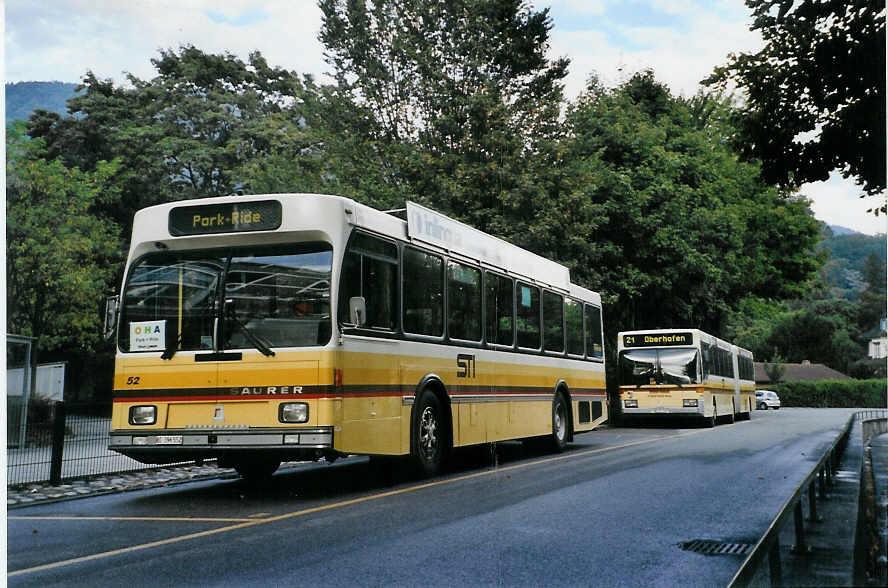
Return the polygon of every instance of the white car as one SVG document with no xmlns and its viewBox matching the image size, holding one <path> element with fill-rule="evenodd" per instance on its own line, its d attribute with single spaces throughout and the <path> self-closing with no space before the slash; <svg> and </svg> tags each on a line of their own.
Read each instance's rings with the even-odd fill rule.
<svg viewBox="0 0 888 588">
<path fill-rule="evenodd" d="M 757 410 L 766 410 L 770 408 L 777 410 L 780 408 L 781 404 L 779 397 L 775 392 L 768 390 L 755 390 Z"/>
</svg>

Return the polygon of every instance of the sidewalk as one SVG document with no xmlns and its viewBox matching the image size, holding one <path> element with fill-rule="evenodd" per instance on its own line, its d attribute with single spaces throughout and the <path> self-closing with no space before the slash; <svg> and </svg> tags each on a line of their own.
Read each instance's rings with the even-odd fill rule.
<svg viewBox="0 0 888 588">
<path fill-rule="evenodd" d="M 880 536 L 879 554 L 880 576 L 876 581 L 884 585 L 888 575 L 888 434 L 883 434 L 873 438 L 870 443 L 873 471 L 875 483 L 875 502 L 876 514 Z"/>
<path fill-rule="evenodd" d="M 55 487 L 47 482 L 25 484 L 7 488 L 7 510 L 42 503 L 62 501 L 87 496 L 91 496 L 181 484 L 194 481 L 226 477 L 238 477 L 233 470 L 212 465 L 189 465 L 185 466 L 164 467 L 134 472 L 108 474 L 92 476 L 88 479 L 69 481 Z"/>
</svg>

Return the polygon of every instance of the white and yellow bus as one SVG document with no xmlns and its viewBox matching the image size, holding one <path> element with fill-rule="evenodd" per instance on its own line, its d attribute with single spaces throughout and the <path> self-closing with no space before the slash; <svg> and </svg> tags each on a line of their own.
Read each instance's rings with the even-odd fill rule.
<svg viewBox="0 0 888 588">
<path fill-rule="evenodd" d="M 571 283 L 568 269 L 412 202 L 406 206 L 407 221 L 341 197 L 303 194 L 203 198 L 156 206 L 137 212 L 121 295 L 108 304 L 118 334 L 110 448 L 147 464 L 214 459 L 247 477 L 271 475 L 282 461 L 339 457 L 348 454 L 411 456 L 427 475 L 436 472 L 452 448 L 510 439 L 548 436 L 559 451 L 577 433 L 593 429 L 607 419 L 600 295 Z"/>
<path fill-rule="evenodd" d="M 618 336 L 618 353 L 620 380 L 620 401 L 624 417 L 653 416 L 682 416 L 699 418 L 709 426 L 714 426 L 717 420 L 749 419 L 755 405 L 753 357 L 751 352 L 695 329 L 667 329 L 659 330 L 620 332 Z"/>
</svg>

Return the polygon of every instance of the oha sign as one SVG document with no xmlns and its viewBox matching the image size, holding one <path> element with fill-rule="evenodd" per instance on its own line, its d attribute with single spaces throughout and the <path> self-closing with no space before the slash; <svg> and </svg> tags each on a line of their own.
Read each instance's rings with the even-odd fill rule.
<svg viewBox="0 0 888 588">
<path fill-rule="evenodd" d="M 166 321 L 152 321 L 130 322 L 130 351 L 156 351 L 165 350 L 165 331 Z"/>
</svg>

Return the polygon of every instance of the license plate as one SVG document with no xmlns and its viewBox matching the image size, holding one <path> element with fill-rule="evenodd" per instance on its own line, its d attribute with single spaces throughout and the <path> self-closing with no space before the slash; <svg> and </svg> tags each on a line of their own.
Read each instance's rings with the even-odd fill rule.
<svg viewBox="0 0 888 588">
<path fill-rule="evenodd" d="M 183 442 L 183 437 L 180 435 L 161 435 L 156 437 L 156 445 L 181 445 Z"/>
</svg>

